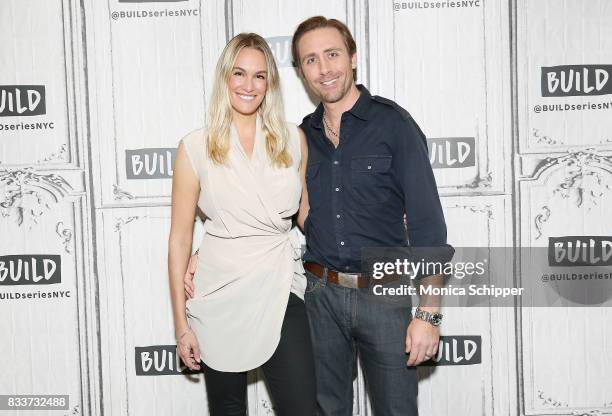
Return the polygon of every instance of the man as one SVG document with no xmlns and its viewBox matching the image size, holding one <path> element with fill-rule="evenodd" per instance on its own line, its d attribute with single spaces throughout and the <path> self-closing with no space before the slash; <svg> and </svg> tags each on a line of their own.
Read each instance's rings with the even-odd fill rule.
<svg viewBox="0 0 612 416">
<path fill-rule="evenodd" d="M 308 283 L 305 299 L 313 343 L 318 407 L 321 415 L 352 415 L 352 388 L 358 351 L 363 367 L 375 415 L 418 415 L 417 404 L 418 382 L 415 366 L 436 355 L 439 338 L 438 299 L 429 299 L 425 307 L 422 301 L 413 320 L 411 302 L 382 301 L 373 296 L 371 290 L 372 281 L 362 268 L 361 249 L 365 247 L 404 247 L 408 245 L 424 247 L 446 247 L 446 227 L 423 133 L 408 113 L 391 100 L 371 95 L 366 88 L 355 84 L 355 72 L 357 61 L 355 42 L 347 27 L 339 21 L 318 16 L 306 20 L 299 25 L 293 37 L 292 54 L 299 73 L 307 87 L 321 101 L 314 113 L 305 117 L 300 127 L 305 131 L 308 145 L 308 163 L 306 171 L 306 188 L 298 217 L 298 225 L 304 230 L 307 245 L 304 262 Z M 419 284 L 442 286 L 442 276 L 429 276 L 419 280 Z"/>
</svg>

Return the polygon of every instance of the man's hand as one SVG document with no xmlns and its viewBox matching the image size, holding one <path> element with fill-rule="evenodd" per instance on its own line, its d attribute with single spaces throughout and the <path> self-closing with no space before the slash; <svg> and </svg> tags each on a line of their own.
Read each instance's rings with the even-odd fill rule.
<svg viewBox="0 0 612 416">
<path fill-rule="evenodd" d="M 194 298 L 194 290 L 193 279 L 197 266 L 198 259 L 198 255 L 196 253 L 190 257 L 187 269 L 184 276 L 184 288 L 186 299 Z"/>
<path fill-rule="evenodd" d="M 407 365 L 412 366 L 418 365 L 425 361 L 430 359 L 436 355 L 438 349 L 439 339 L 439 327 L 435 326 L 428 322 L 421 319 L 413 318 L 407 328 L 406 343 L 406 353 L 410 354 Z M 421 295 L 419 308 L 428 312 L 433 313 L 439 312 L 441 301 L 441 295 Z M 418 279 L 419 293 L 424 293 L 423 288 L 425 286 L 431 288 L 441 288 L 444 284 L 444 277 L 441 275 L 432 275 Z"/>
<path fill-rule="evenodd" d="M 406 353 L 410 354 L 407 363 L 408 366 L 415 366 L 420 364 L 424 361 L 430 359 L 436 355 L 438 349 L 439 339 L 439 327 L 436 327 L 423 320 L 414 318 L 411 321 L 407 329 L 406 342 Z"/>
</svg>

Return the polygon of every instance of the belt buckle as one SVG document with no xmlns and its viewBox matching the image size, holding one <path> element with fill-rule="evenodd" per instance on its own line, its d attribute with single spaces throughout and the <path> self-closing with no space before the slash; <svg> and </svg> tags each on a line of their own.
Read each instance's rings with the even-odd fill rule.
<svg viewBox="0 0 612 416">
<path fill-rule="evenodd" d="M 338 272 L 338 284 L 341 286 L 351 288 L 355 288 L 355 289 L 359 288 L 358 282 L 359 274 L 351 273 Z"/>
</svg>

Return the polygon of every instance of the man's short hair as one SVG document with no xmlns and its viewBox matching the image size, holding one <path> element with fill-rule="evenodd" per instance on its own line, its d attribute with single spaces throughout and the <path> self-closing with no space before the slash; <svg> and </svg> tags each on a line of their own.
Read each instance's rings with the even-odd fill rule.
<svg viewBox="0 0 612 416">
<path fill-rule="evenodd" d="M 298 48 L 298 42 L 304 34 L 310 31 L 322 28 L 336 28 L 340 33 L 351 58 L 356 52 L 356 43 L 348 27 L 342 22 L 336 19 L 328 19 L 323 16 L 313 16 L 300 23 L 294 33 L 292 40 L 292 56 L 294 65 L 300 70 L 300 60 Z"/>
</svg>

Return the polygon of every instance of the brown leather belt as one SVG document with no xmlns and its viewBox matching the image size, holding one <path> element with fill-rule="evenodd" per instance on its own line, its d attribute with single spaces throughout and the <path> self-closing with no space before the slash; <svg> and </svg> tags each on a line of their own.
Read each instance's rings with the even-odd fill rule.
<svg viewBox="0 0 612 416">
<path fill-rule="evenodd" d="M 319 278 L 324 279 L 327 274 L 327 282 L 335 284 L 340 286 L 352 288 L 368 288 L 371 279 L 366 275 L 359 273 L 349 273 L 339 272 L 325 267 L 317 263 L 311 262 L 303 262 L 304 268 Z M 385 284 L 399 279 L 399 276 L 386 276 L 380 279 L 373 279 L 376 284 Z"/>
</svg>

